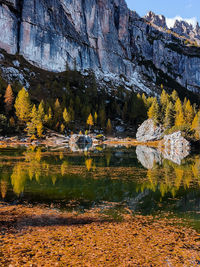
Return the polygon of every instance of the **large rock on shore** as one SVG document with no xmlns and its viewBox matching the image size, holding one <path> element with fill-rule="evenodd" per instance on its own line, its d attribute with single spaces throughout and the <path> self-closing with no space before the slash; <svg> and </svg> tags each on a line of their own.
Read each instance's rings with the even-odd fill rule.
<svg viewBox="0 0 200 267">
<path fill-rule="evenodd" d="M 159 140 L 162 139 L 163 134 L 163 130 L 161 126 L 156 126 L 153 121 L 152 119 L 147 119 L 149 120 L 144 121 L 138 129 L 136 135 L 137 142 L 138 141 L 143 142 Z"/>
</svg>

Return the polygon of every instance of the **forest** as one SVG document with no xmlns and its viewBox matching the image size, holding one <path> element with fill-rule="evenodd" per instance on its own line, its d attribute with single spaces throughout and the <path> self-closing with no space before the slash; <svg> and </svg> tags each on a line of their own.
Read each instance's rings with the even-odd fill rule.
<svg viewBox="0 0 200 267">
<path fill-rule="evenodd" d="M 81 75 L 77 72 L 72 72 L 70 77 L 67 71 L 66 76 L 60 85 L 57 81 L 44 86 L 49 87 L 46 91 L 42 90 L 40 83 L 35 90 L 27 89 L 16 83 L 7 84 L 3 78 L 0 78 L 0 122 L 1 134 L 6 135 L 18 134 L 24 132 L 32 139 L 41 138 L 45 137 L 45 133 L 46 129 L 51 129 L 61 133 L 69 134 L 73 132 L 78 133 L 82 131 L 95 130 L 101 131 L 108 134 L 114 133 L 114 128 L 116 121 L 124 124 L 128 127 L 133 126 L 137 128 L 142 122 L 148 118 L 153 119 L 155 125 L 162 125 L 165 130 L 165 134 L 169 134 L 179 130 L 183 132 L 186 137 L 192 140 L 200 140 L 200 112 L 196 103 L 192 104 L 186 96 L 182 102 L 178 94 L 174 89 L 170 95 L 165 90 L 163 85 L 161 84 L 162 93 L 160 97 L 148 96 L 131 91 L 127 91 L 122 86 L 109 95 L 105 90 L 98 88 L 96 81 L 95 76 L 91 75 L 89 85 L 86 85 Z"/>
</svg>

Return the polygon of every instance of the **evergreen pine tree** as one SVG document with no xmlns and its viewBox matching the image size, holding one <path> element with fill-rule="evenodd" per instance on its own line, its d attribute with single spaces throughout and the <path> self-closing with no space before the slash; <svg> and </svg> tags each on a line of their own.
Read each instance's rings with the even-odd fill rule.
<svg viewBox="0 0 200 267">
<path fill-rule="evenodd" d="M 106 128 L 107 132 L 107 134 L 111 134 L 112 132 L 112 126 L 111 121 L 112 120 L 108 119 Z"/>
<path fill-rule="evenodd" d="M 127 119 L 128 105 L 127 101 L 126 101 L 123 107 L 122 117 L 124 121 L 125 120 Z"/>
<path fill-rule="evenodd" d="M 7 114 L 12 110 L 14 98 L 13 92 L 10 84 L 9 84 L 6 89 L 4 97 L 5 109 Z"/>
<path fill-rule="evenodd" d="M 29 93 L 24 89 L 26 88 L 22 88 L 19 92 L 16 99 L 15 104 L 16 114 L 19 120 L 23 122 L 28 122 L 30 118 L 31 108 L 31 102 L 29 97 Z"/>
<path fill-rule="evenodd" d="M 97 124 L 98 115 L 97 112 L 95 112 L 94 117 L 95 124 Z"/>
<path fill-rule="evenodd" d="M 69 109 L 69 113 L 71 121 L 73 121 L 75 119 L 75 115 L 74 110 L 72 105 L 70 105 Z"/>
<path fill-rule="evenodd" d="M 58 98 L 57 98 L 54 105 L 54 117 L 56 121 L 57 122 L 55 123 L 60 122 L 62 115 L 62 111 L 60 103 Z"/>
<path fill-rule="evenodd" d="M 105 127 L 106 115 L 104 107 L 101 107 L 100 112 L 99 110 L 99 114 L 100 124 L 102 128 Z"/>
</svg>

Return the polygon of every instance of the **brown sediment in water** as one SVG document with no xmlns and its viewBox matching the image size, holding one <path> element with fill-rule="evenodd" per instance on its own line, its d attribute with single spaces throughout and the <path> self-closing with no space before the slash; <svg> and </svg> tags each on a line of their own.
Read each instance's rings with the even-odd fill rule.
<svg viewBox="0 0 200 267">
<path fill-rule="evenodd" d="M 2 203 L 0 206 L 0 265 L 3 266 L 197 266 L 200 260 L 200 235 L 194 230 L 180 225 L 182 220 L 174 219 L 162 219 L 149 216 L 132 216 L 127 212 L 122 221 L 118 222 L 113 221 L 106 215 L 95 209 L 82 214 L 74 213 L 64 213 L 41 206 L 34 207 L 22 205 L 9 206 Z"/>
</svg>

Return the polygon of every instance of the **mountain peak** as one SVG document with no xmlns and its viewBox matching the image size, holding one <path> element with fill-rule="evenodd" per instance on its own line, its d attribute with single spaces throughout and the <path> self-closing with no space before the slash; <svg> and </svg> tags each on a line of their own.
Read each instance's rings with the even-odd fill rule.
<svg viewBox="0 0 200 267">
<path fill-rule="evenodd" d="M 157 15 L 153 12 L 151 11 L 150 10 L 144 18 L 150 22 L 160 27 L 167 27 L 166 20 L 166 18 L 162 15 Z"/>
</svg>

